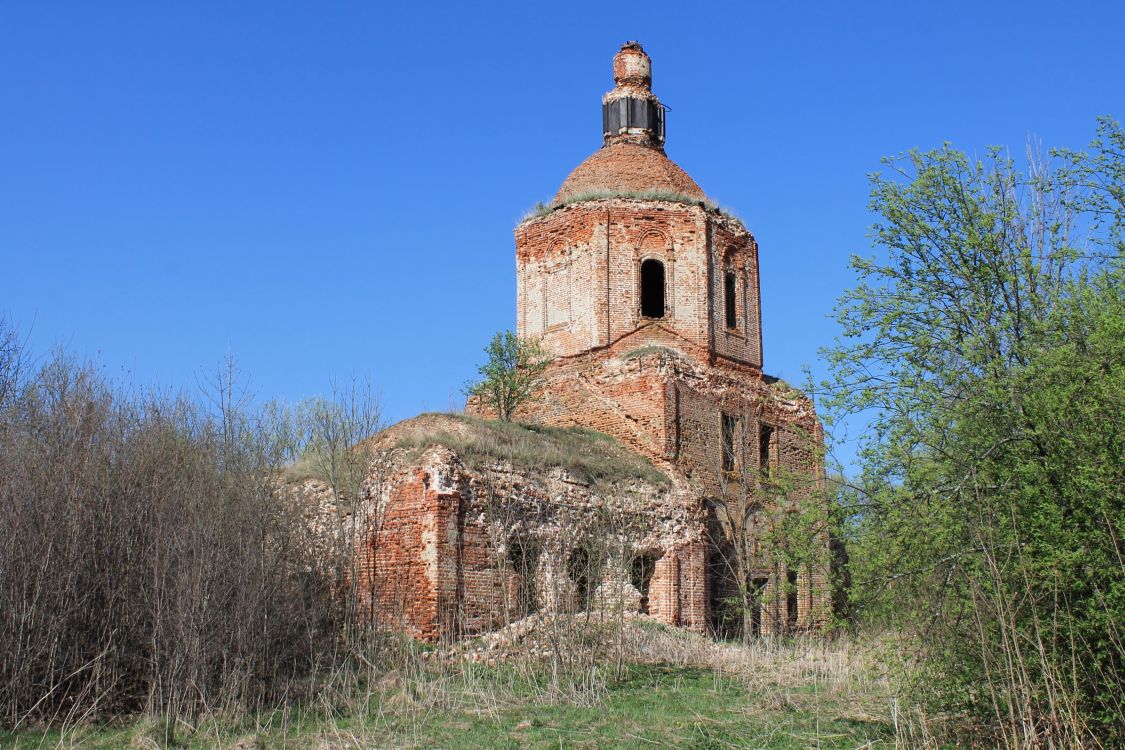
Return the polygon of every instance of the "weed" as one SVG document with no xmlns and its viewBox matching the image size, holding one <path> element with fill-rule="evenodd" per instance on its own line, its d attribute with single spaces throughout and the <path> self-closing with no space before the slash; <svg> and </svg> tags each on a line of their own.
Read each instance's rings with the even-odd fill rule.
<svg viewBox="0 0 1125 750">
<path fill-rule="evenodd" d="M 439 656 L 406 661 L 374 687 L 356 688 L 369 699 L 203 724 L 181 734 L 184 749 L 261 747 L 270 748 L 440 747 L 455 750 L 465 748 L 621 748 L 654 747 L 713 748 L 751 747 L 775 750 L 806 748 L 891 748 L 912 746 L 909 740 L 896 739 L 887 682 L 873 675 L 871 643 L 847 640 L 796 639 L 787 643 L 724 644 L 651 624 L 644 617 L 624 624 L 618 633 L 624 664 L 616 678 L 609 678 L 610 664 L 595 660 L 581 668 L 560 671 L 557 663 L 514 658 L 492 666 Z M 73 742 L 45 734 L 0 735 L 0 743 L 16 739 L 16 747 L 109 748 L 125 746 L 138 728 L 150 735 L 151 721 L 141 718 L 125 729 L 95 728 Z M 576 642 L 559 644 L 572 651 L 581 648 Z"/>
<path fill-rule="evenodd" d="M 707 198 L 700 199 L 698 196 L 663 190 L 651 190 L 633 191 L 613 189 L 609 187 L 585 191 L 569 196 L 558 202 L 538 202 L 520 218 L 519 224 L 546 216 L 559 208 L 581 202 L 612 199 L 663 201 L 692 205 L 700 205 L 709 210 L 716 211 L 727 217 L 739 221 L 738 217 L 726 207 L 722 207 Z"/>
<path fill-rule="evenodd" d="M 551 468 L 562 468 L 579 480 L 597 486 L 642 482 L 662 487 L 668 484 L 668 477 L 645 459 L 620 446 L 614 438 L 599 432 L 583 428 L 562 428 L 482 419 L 474 416 L 451 414 L 442 416 L 469 429 L 436 429 L 410 432 L 399 438 L 394 447 L 410 449 L 419 453 L 427 447 L 441 444 L 452 450 L 472 469 L 481 469 L 501 460 L 525 469 L 541 470 Z"/>
<path fill-rule="evenodd" d="M 644 356 L 655 355 L 665 355 L 676 356 L 675 350 L 663 346 L 655 345 L 647 345 L 628 351 L 623 355 L 623 359 L 630 360 L 639 358 Z"/>
</svg>

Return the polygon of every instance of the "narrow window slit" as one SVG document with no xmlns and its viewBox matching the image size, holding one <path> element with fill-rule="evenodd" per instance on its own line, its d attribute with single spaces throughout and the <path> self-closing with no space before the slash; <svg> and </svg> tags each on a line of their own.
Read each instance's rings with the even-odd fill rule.
<svg viewBox="0 0 1125 750">
<path fill-rule="evenodd" d="M 798 576 L 796 570 L 790 569 L 787 572 L 786 599 L 787 629 L 791 634 L 795 631 L 798 624 L 799 616 L 798 591 Z"/>
<path fill-rule="evenodd" d="M 725 309 L 726 327 L 729 329 L 738 329 L 738 322 L 736 292 L 736 275 L 730 271 L 725 274 Z"/>
<path fill-rule="evenodd" d="M 723 413 L 722 418 L 722 471 L 727 472 L 732 472 L 736 470 L 738 453 L 737 448 L 737 437 L 739 422 L 738 417 Z"/>
<path fill-rule="evenodd" d="M 764 479 L 768 479 L 771 475 L 771 468 L 772 456 L 771 452 L 774 429 L 772 426 L 764 424 L 760 426 L 759 437 L 759 470 L 761 475 Z"/>
</svg>

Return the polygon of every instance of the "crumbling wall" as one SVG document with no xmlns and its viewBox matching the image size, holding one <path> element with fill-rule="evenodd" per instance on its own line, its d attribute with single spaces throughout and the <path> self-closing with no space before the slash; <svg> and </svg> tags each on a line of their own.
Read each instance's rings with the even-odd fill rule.
<svg viewBox="0 0 1125 750">
<path fill-rule="evenodd" d="M 542 400 L 523 411 L 520 417 L 550 424 L 582 425 L 606 432 L 688 481 L 709 504 L 718 522 L 711 524 L 710 557 L 702 563 L 710 588 L 707 595 L 713 628 L 724 630 L 722 609 L 740 601 L 742 589 L 766 580 L 761 593 L 768 600 L 755 626 L 762 634 L 814 628 L 826 622 L 829 598 L 826 517 L 822 464 L 823 437 L 811 403 L 804 395 L 783 383 L 726 363 L 702 364 L 691 344 L 655 326 L 641 329 L 609 349 L 559 361 L 552 367 Z M 775 551 L 757 543 L 785 513 L 811 514 L 813 521 L 805 526 L 814 537 L 799 542 L 815 550 L 794 581 Z M 654 603 L 668 622 L 676 621 L 675 605 Z M 661 562 L 657 584 L 674 574 Z M 797 614 L 790 614 L 795 594 Z M 822 546 L 822 560 L 814 552 Z"/>
<path fill-rule="evenodd" d="M 709 543 L 704 537 L 666 551 L 657 562 L 651 584 L 649 613 L 666 623 L 698 632 L 708 632 L 709 592 L 707 562 Z"/>
<path fill-rule="evenodd" d="M 706 625 L 706 545 L 701 508 L 694 493 L 672 482 L 663 487 L 642 483 L 597 488 L 558 469 L 534 473 L 499 462 L 487 469 L 469 469 L 449 448 L 435 445 L 412 458 L 403 450 L 395 460 L 403 466 L 382 480 L 378 497 L 372 499 L 371 525 L 356 551 L 373 561 L 363 575 L 379 622 L 429 641 L 493 630 L 535 610 L 567 612 L 606 607 L 636 611 L 647 597 L 653 617 L 702 632 Z M 646 598 L 633 584 L 628 573 L 634 556 L 644 552 L 658 561 Z M 530 601 L 520 595 L 529 585 L 535 593 Z M 519 570 L 519 558 L 534 560 L 527 568 Z M 523 547 L 519 555 L 513 555 L 513 544 Z"/>
<path fill-rule="evenodd" d="M 758 246 L 754 238 L 733 220 L 721 216 L 710 222 L 710 230 L 708 261 L 711 267 L 709 297 L 712 301 L 709 324 L 712 333 L 713 350 L 716 355 L 742 364 L 747 364 L 760 371 L 763 362 L 758 263 Z M 726 312 L 727 295 L 726 276 L 729 272 L 735 279 L 734 289 L 735 327 L 728 327 Z"/>
<path fill-rule="evenodd" d="M 422 639 L 432 639 L 438 633 L 438 580 L 440 572 L 437 524 L 436 501 L 423 468 L 419 467 L 388 478 L 385 495 L 377 512 L 369 513 L 369 531 L 357 541 L 358 550 L 361 600 L 370 604 L 368 610 L 381 623 Z"/>
<path fill-rule="evenodd" d="M 604 368 L 592 365 L 590 357 L 559 360 L 553 363 L 546 376 L 546 382 L 539 397 L 519 410 L 516 416 L 525 421 L 564 427 L 578 426 L 599 431 L 612 436 L 631 449 L 652 460 L 665 461 L 669 460 L 670 440 L 667 428 L 666 374 L 649 359 L 639 355 L 625 358 L 616 368 Z"/>
</svg>

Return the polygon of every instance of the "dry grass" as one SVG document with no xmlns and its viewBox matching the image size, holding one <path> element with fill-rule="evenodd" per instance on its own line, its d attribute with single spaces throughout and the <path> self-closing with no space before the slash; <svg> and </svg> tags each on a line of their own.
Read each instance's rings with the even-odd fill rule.
<svg viewBox="0 0 1125 750">
<path fill-rule="evenodd" d="M 678 356 L 679 353 L 668 347 L 656 345 L 647 345 L 630 350 L 621 357 L 626 360 L 629 360 L 651 355 L 661 355 Z"/>
<path fill-rule="evenodd" d="M 720 206 L 708 198 L 701 199 L 697 196 L 671 191 L 659 190 L 626 191 L 608 188 L 594 189 L 575 194 L 555 203 L 540 202 L 522 216 L 518 223 L 523 223 L 549 214 L 559 208 L 579 202 L 614 199 L 646 200 L 651 201 L 664 201 L 692 205 L 701 205 L 710 210 L 716 210 L 728 217 L 738 220 L 736 215 L 728 208 Z"/>
<path fill-rule="evenodd" d="M 179 748 L 343 748 L 396 747 L 629 748 L 647 746 L 709 748 L 938 748 L 925 722 L 898 707 L 883 658 L 886 642 L 862 637 L 777 639 L 742 643 L 719 642 L 660 624 L 645 616 L 597 613 L 542 617 L 454 647 L 431 650 L 406 641 L 386 641 L 352 667 L 327 674 L 314 705 L 178 726 Z M 133 729 L 95 731 L 63 737 L 23 735 L 16 747 L 103 748 L 134 746 L 167 748 L 151 722 L 140 721 Z"/>
<path fill-rule="evenodd" d="M 309 448 L 291 463 L 285 465 L 282 469 L 282 475 L 287 482 L 296 483 L 311 479 L 327 483 L 330 481 L 330 471 L 326 467 L 344 462 L 340 457 L 343 451 L 339 451 L 333 456 L 326 455 L 324 451 L 314 448 Z"/>
<path fill-rule="evenodd" d="M 641 482 L 660 487 L 668 484 L 669 478 L 645 459 L 624 448 L 612 437 L 592 430 L 580 428 L 559 428 L 483 419 L 461 414 L 426 414 L 392 428 L 389 440 L 394 447 L 419 452 L 432 445 L 443 445 L 454 451 L 472 469 L 484 469 L 497 462 L 507 462 L 519 468 L 534 471 L 555 468 L 563 468 L 576 479 L 600 486 Z"/>
</svg>

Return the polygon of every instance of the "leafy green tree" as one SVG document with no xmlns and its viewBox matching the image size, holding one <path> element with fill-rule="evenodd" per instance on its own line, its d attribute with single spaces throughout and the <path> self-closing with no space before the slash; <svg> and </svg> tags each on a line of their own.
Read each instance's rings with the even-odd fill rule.
<svg viewBox="0 0 1125 750">
<path fill-rule="evenodd" d="M 510 330 L 496 333 L 485 350 L 488 360 L 478 368 L 480 379 L 467 385 L 465 391 L 468 396 L 478 398 L 483 405 L 494 411 L 501 421 L 510 421 L 519 407 L 534 400 L 544 384 L 544 373 L 551 361 L 551 356 L 544 351 L 535 339 L 520 339 Z"/>
<path fill-rule="evenodd" d="M 1031 159 L 1026 174 L 998 149 L 976 162 L 950 147 L 888 159 L 889 173 L 872 176 L 875 257 L 852 259 L 860 283 L 841 298 L 836 315 L 844 335 L 825 353 L 834 372 L 823 401 L 831 420 L 862 412 L 870 421 L 862 456 L 861 511 L 851 522 L 859 549 L 852 552 L 855 592 L 868 611 L 915 637 L 921 665 L 914 673 L 918 694 L 967 725 L 992 733 L 988 741 L 1007 747 L 1122 746 L 1125 707 L 1125 475 L 1125 269 L 1121 239 L 1124 136 L 1119 125 L 1106 118 L 1089 153 L 1062 151 L 1052 160 Z"/>
</svg>

